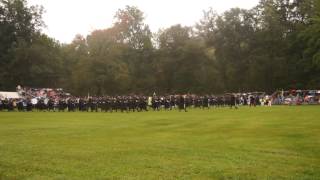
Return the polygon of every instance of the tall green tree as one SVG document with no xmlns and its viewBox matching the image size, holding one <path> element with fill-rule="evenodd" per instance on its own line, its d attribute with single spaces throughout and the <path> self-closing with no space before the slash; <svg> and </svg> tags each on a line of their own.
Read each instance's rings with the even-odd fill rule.
<svg viewBox="0 0 320 180">
<path fill-rule="evenodd" d="M 91 77 L 93 78 L 94 87 L 97 87 L 96 92 L 99 94 L 109 94 L 124 93 L 128 87 L 129 80 L 128 67 L 126 63 L 123 58 L 123 54 L 128 50 L 127 46 L 123 44 L 118 42 L 115 38 L 115 33 L 117 33 L 113 27 L 108 29 L 93 32 L 88 38 L 88 44 L 90 55 L 90 61 L 89 72 L 93 73 Z"/>
<path fill-rule="evenodd" d="M 195 36 L 193 30 L 189 27 L 184 27 L 180 25 L 175 25 L 167 29 L 160 31 L 158 36 L 159 48 L 157 54 L 156 70 L 157 84 L 157 90 L 166 93 L 204 93 L 214 89 L 213 88 L 217 83 L 214 78 L 213 72 L 214 72 L 212 59 L 210 58 L 209 51 L 202 39 Z"/>
<path fill-rule="evenodd" d="M 303 71 L 302 76 L 303 81 L 308 80 L 304 87 L 313 88 L 320 88 L 320 1 L 313 1 L 313 8 L 310 14 L 312 14 L 309 19 L 308 26 L 304 30 L 300 31 L 296 41 L 300 44 L 304 45 L 300 50 L 302 49 L 302 53 L 300 57 L 300 66 Z"/>
<path fill-rule="evenodd" d="M 10 76 L 8 76 L 8 83 L 13 82 L 14 84 L 9 85 L 15 87 L 18 84 L 20 84 L 31 87 L 59 87 L 60 83 L 60 79 L 62 79 L 61 73 L 62 69 L 62 55 L 60 49 L 60 44 L 55 41 L 47 36 L 42 34 L 38 34 L 37 36 L 33 37 L 33 41 L 30 45 L 24 42 L 19 42 L 16 48 L 12 49 L 10 53 L 14 54 L 8 65 Z"/>
<path fill-rule="evenodd" d="M 118 10 L 115 16 L 114 30 L 116 31 L 117 36 L 117 41 L 127 46 L 127 50 L 123 54 L 123 59 L 127 64 L 129 72 L 130 78 L 130 87 L 129 91 L 134 91 L 136 90 L 142 92 L 151 91 L 149 90 L 153 88 L 154 80 L 152 65 L 153 59 L 154 59 L 153 54 L 152 34 L 150 30 L 148 25 L 144 23 L 144 13 L 135 6 L 126 6 L 126 8 Z"/>
<path fill-rule="evenodd" d="M 44 8 L 36 6 L 28 6 L 26 0 L 1 0 L 0 3 L 0 88 L 5 89 L 14 89 L 15 85 L 21 83 L 17 80 L 24 77 L 15 77 L 17 72 L 21 72 L 25 71 L 24 67 L 18 68 L 11 65 L 14 64 L 21 64 L 17 61 L 24 61 L 24 59 L 17 57 L 15 53 L 23 51 L 21 48 L 31 48 L 32 43 L 38 40 L 41 27 L 44 25 L 41 17 Z M 11 62 L 14 60 L 16 62 Z M 20 62 L 23 64 L 24 62 Z"/>
</svg>

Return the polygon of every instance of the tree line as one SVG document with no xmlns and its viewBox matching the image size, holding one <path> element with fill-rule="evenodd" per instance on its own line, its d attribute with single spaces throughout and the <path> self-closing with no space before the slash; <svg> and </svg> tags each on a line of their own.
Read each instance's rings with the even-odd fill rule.
<svg viewBox="0 0 320 180">
<path fill-rule="evenodd" d="M 86 37 L 77 34 L 70 44 L 63 44 L 41 32 L 41 28 L 45 26 L 42 17 L 44 10 L 42 6 L 28 6 L 27 0 L 0 0 L 0 90 L 13 90 L 18 84 L 31 87 L 61 87 L 76 95 L 94 94 L 99 95 L 133 93 L 197 93 L 201 94 L 214 93 L 254 91 L 263 91 L 270 92 L 280 89 L 320 89 L 320 0 L 261 0 L 258 5 L 251 9 L 233 8 L 221 14 L 217 13 L 211 8 L 203 12 L 203 17 L 193 26 L 183 26 L 178 24 L 154 33 L 150 29 L 144 18 L 144 13 L 136 7 L 128 6 L 116 12 L 112 27 L 94 31 Z"/>
</svg>

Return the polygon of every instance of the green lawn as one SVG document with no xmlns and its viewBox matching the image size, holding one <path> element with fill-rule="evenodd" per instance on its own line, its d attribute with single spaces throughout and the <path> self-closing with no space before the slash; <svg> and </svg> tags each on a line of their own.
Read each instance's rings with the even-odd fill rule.
<svg viewBox="0 0 320 180">
<path fill-rule="evenodd" d="M 290 107 L 279 106 L 273 107 L 241 108 L 237 110 L 231 110 L 227 108 L 206 110 L 191 110 L 187 113 L 175 111 L 169 112 L 117 113 L 50 113 L 46 112 L 20 113 L 0 112 L 0 179 L 129 179 L 261 179 L 320 179 L 320 106 L 312 106 Z"/>
</svg>

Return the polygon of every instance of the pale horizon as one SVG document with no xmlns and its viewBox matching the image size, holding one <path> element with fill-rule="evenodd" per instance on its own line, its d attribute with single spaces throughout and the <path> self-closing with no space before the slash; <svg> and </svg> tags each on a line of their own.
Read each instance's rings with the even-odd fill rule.
<svg viewBox="0 0 320 180">
<path fill-rule="evenodd" d="M 99 0 L 49 0 L 28 0 L 28 5 L 42 5 L 45 10 L 43 17 L 46 26 L 43 30 L 47 35 L 58 40 L 62 43 L 70 43 L 78 33 L 85 37 L 93 31 L 99 29 L 105 29 L 111 27 L 113 23 L 113 18 L 117 10 L 125 8 L 126 5 L 139 7 L 137 8 L 144 12 L 145 19 L 145 23 L 149 25 L 152 32 L 156 32 L 160 29 L 167 28 L 178 23 L 184 26 L 191 26 L 197 23 L 202 18 L 204 10 L 208 10 L 211 6 L 215 12 L 222 13 L 231 8 L 240 7 L 238 8 L 250 9 L 258 4 L 259 0 L 246 0 L 242 1 L 228 0 L 221 1 L 215 0 L 190 0 L 186 2 L 170 0 L 155 1 L 135 0 L 120 0 L 116 1 L 106 0 L 103 1 Z"/>
</svg>

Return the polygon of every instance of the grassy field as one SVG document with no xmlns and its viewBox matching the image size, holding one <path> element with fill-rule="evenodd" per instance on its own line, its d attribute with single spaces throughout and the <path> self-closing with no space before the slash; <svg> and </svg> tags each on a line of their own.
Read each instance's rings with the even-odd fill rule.
<svg viewBox="0 0 320 180">
<path fill-rule="evenodd" d="M 187 113 L 174 111 L 170 112 L 123 113 L 50 113 L 46 112 L 22 113 L 16 113 L 0 112 L 0 179 L 147 179 L 243 179 L 320 179 L 320 106 L 287 107 L 280 106 L 276 107 L 241 108 L 237 110 L 223 109 L 199 110 L 191 110 Z"/>
</svg>

